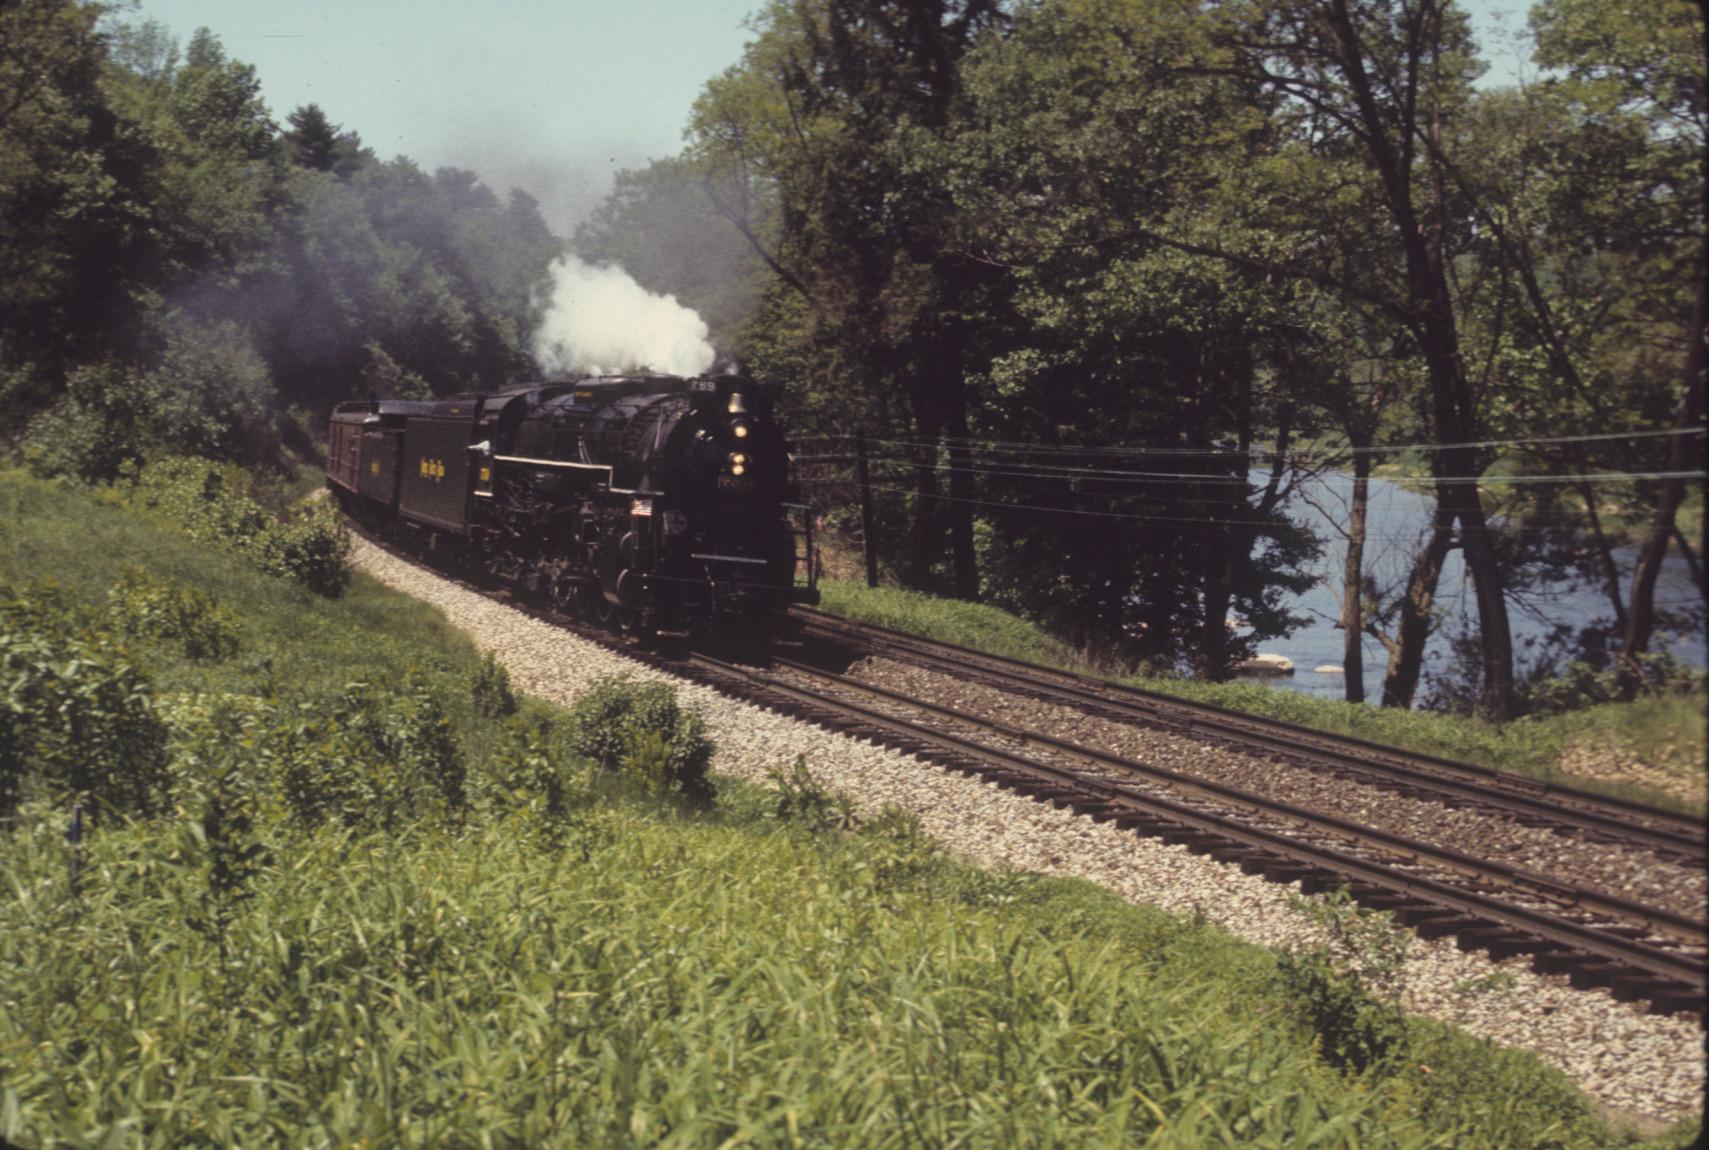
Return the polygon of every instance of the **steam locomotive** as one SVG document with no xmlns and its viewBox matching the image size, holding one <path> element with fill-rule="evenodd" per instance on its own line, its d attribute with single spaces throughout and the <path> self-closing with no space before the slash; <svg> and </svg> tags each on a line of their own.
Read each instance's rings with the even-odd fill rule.
<svg viewBox="0 0 1709 1150">
<path fill-rule="evenodd" d="M 583 378 L 565 383 L 521 385 L 495 394 L 464 394 L 430 402 L 378 400 L 341 403 L 330 417 L 327 484 L 347 512 L 383 532 L 412 537 L 421 550 L 444 553 L 577 614 L 615 623 L 641 637 L 687 639 L 721 629 L 764 633 L 791 603 L 817 603 L 810 520 L 790 481 L 788 445 L 773 417 L 773 388 L 739 375 L 683 377 L 648 374 Z"/>
</svg>

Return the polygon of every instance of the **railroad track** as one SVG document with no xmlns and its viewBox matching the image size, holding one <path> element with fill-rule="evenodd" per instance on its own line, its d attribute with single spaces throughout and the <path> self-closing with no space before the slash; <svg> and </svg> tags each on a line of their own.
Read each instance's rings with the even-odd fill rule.
<svg viewBox="0 0 1709 1150">
<path fill-rule="evenodd" d="M 1461 949 L 1486 951 L 1495 959 L 1526 953 L 1537 971 L 1566 975 L 1577 988 L 1607 987 L 1620 1001 L 1643 1001 L 1653 1014 L 1704 1014 L 1706 924 L 1701 920 L 1330 817 L 1233 788 L 909 697 L 789 658 L 772 657 L 770 668 L 733 663 L 696 650 L 671 655 L 648 650 L 629 639 L 455 572 L 437 573 L 666 673 L 701 683 L 724 694 L 888 747 L 1118 827 L 1178 844 L 1278 882 L 1298 882 L 1307 893 L 1343 888 L 1361 905 L 1389 912 L 1424 938 L 1453 936 Z M 420 560 L 376 538 L 375 543 L 413 563 Z"/>
<path fill-rule="evenodd" d="M 1702 869 L 1708 858 L 1703 822 L 1696 817 L 1513 774 L 1257 717 L 935 641 L 809 609 L 796 608 L 809 634 L 847 645 L 862 654 L 877 655 L 1110 720 L 1172 731 L 1228 748 L 1263 755 L 1398 794 L 1503 817 L 1525 826 L 1544 827 L 1588 841 L 1645 850 L 1664 860 Z"/>
<path fill-rule="evenodd" d="M 1704 921 L 1359 825 L 911 697 L 790 659 L 773 658 L 773 671 L 735 664 L 696 652 L 681 660 L 657 660 L 656 665 L 736 697 L 975 776 L 1063 808 L 1186 847 L 1280 882 L 1298 881 L 1308 894 L 1344 886 L 1360 904 L 1389 912 L 1427 939 L 1451 935 L 1462 948 L 1484 950 L 1496 958 L 1528 953 L 1539 972 L 1566 974 L 1576 988 L 1607 987 L 1620 1001 L 1644 1000 L 1653 1013 L 1702 1013 L 1705 993 Z"/>
</svg>

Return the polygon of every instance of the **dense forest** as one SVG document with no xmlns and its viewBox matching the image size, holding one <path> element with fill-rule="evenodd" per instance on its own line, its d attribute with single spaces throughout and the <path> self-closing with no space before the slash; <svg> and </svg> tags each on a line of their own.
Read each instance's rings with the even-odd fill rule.
<svg viewBox="0 0 1709 1150">
<path fill-rule="evenodd" d="M 1436 595 L 1449 556 L 1462 556 L 1476 606 L 1461 635 L 1467 667 L 1435 686 L 1434 700 L 1504 718 L 1536 707 L 1567 664 L 1619 695 L 1669 671 L 1649 654 L 1659 628 L 1701 627 L 1701 604 L 1661 611 L 1654 590 L 1664 555 L 1683 555 L 1703 593 L 1698 516 L 1703 461 L 1706 67 L 1703 8 L 1690 0 L 1546 0 L 1532 10 L 1526 82 L 1491 86 L 1465 11 L 1445 0 L 917 0 L 778 0 L 757 11 L 744 59 L 703 87 L 682 153 L 619 176 L 614 192 L 565 246 L 523 192 L 497 197 L 468 172 L 381 160 L 312 104 L 274 123 L 254 73 L 204 30 L 181 46 L 162 28 L 68 0 L 22 0 L 0 10 L 0 417 L 35 469 L 103 481 L 151 452 L 266 462 L 344 396 L 440 394 L 526 375 L 551 261 L 569 248 L 699 310 L 721 351 L 780 384 L 803 454 L 842 458 L 858 431 L 874 451 L 878 551 L 903 584 L 1018 609 L 1101 659 L 1223 676 L 1258 643 L 1297 625 L 1286 605 L 1324 548 L 1287 513 L 1317 475 L 1351 474 L 1339 590 L 1349 697 L 1411 707 L 1425 690 L 1425 641 L 1448 622 Z M 1433 499 L 1401 579 L 1380 580 L 1365 557 L 1371 479 L 1401 480 Z M 1604 591 L 1605 617 L 1568 620 L 1545 650 L 1517 653 L 1510 613 L 1531 588 L 1566 575 Z M 853 524 L 845 472 L 803 467 L 834 526 Z M 1382 684 L 1364 683 L 1356 644 L 1368 634 L 1390 653 Z"/>
<path fill-rule="evenodd" d="M 294 409 L 319 416 L 335 401 L 355 395 L 411 396 L 456 390 L 530 371 L 529 341 L 548 264 L 561 250 L 529 196 L 515 190 L 503 201 L 467 171 L 445 168 L 428 175 L 405 157 L 383 162 L 312 103 L 274 123 L 253 68 L 228 57 L 217 37 L 203 28 L 182 45 L 158 22 L 122 23 L 94 4 L 26 0 L 0 11 L 0 372 L 0 404 L 37 467 L 100 480 L 140 453 L 172 451 L 247 462 L 267 462 L 302 420 L 282 418 Z"/>
</svg>

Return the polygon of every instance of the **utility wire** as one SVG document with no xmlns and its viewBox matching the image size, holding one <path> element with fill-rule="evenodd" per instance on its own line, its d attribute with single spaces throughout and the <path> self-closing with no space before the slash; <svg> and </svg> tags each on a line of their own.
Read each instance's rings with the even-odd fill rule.
<svg viewBox="0 0 1709 1150">
<path fill-rule="evenodd" d="M 926 492 L 925 497 L 935 501 L 1053 515 L 1068 515 L 1158 525 L 1185 525 L 1178 530 L 1225 527 L 1258 531 L 1265 534 L 1276 534 L 1289 530 L 1313 531 L 1314 527 L 1294 519 L 1238 520 L 1194 516 L 1190 518 L 1135 512 L 1099 511 L 967 498 Z M 1546 532 L 1583 532 L 1586 528 L 1582 520 L 1553 523 L 1527 522 L 1522 525 L 1493 520 L 1479 530 L 1499 534 L 1540 534 Z M 1424 530 L 1423 525 L 1413 532 L 1387 532 L 1367 530 L 1365 537 L 1368 541 L 1412 544 Z M 857 481 L 849 479 L 798 480 L 798 487 L 854 486 Z M 923 494 L 912 489 L 875 483 L 869 486 L 872 491 L 919 497 Z M 1180 500 L 1175 502 L 1199 503 L 1224 508 L 1229 504 L 1214 501 Z M 1467 529 L 1463 524 L 1456 524 L 1455 535 L 1464 535 Z"/>
<path fill-rule="evenodd" d="M 1043 478 L 1071 478 L 1077 475 L 1126 481 L 1176 484 L 1185 481 L 1211 485 L 1253 486 L 1256 482 L 1250 478 L 1190 472 L 1147 472 L 1042 466 L 1009 465 L 1005 467 L 977 466 L 962 467 L 946 463 L 932 463 L 932 470 L 937 471 Z M 1391 483 L 1500 485 L 1505 484 L 1536 484 L 1540 485 L 1624 482 L 1666 479 L 1707 479 L 1709 474 L 1702 471 L 1658 471 L 1629 473 L 1596 473 L 1577 475 L 1491 475 L 1455 476 L 1411 475 L 1372 477 Z M 885 457 L 869 458 L 871 464 L 891 464 L 916 468 L 921 465 L 914 460 Z"/>
<path fill-rule="evenodd" d="M 1541 437 L 1449 443 L 1420 443 L 1363 447 L 1320 445 L 1293 452 L 1277 452 L 1269 448 L 1231 449 L 1102 447 L 1094 445 L 1059 445 L 945 436 L 938 440 L 867 436 L 867 442 L 919 448 L 941 448 L 1004 451 L 1011 449 L 1020 454 L 1080 454 L 1207 457 L 1212 458 L 1238 456 L 1273 458 L 1278 454 L 1373 455 L 1516 446 L 1560 445 L 1633 439 L 1645 439 L 1704 435 L 1704 428 L 1668 428 L 1625 432 L 1600 433 L 1572 436 Z M 838 436 L 824 436 L 798 442 L 844 440 L 854 440 L 855 432 Z"/>
</svg>

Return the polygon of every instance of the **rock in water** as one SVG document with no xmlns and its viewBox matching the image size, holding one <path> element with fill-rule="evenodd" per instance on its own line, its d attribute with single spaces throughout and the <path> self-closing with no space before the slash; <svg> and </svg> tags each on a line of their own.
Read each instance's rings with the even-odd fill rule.
<svg viewBox="0 0 1709 1150">
<path fill-rule="evenodd" d="M 1292 675 L 1294 671 L 1294 665 L 1290 659 L 1274 653 L 1260 653 L 1236 665 L 1237 672 L 1259 675 L 1273 675 L 1277 676 Z"/>
</svg>

